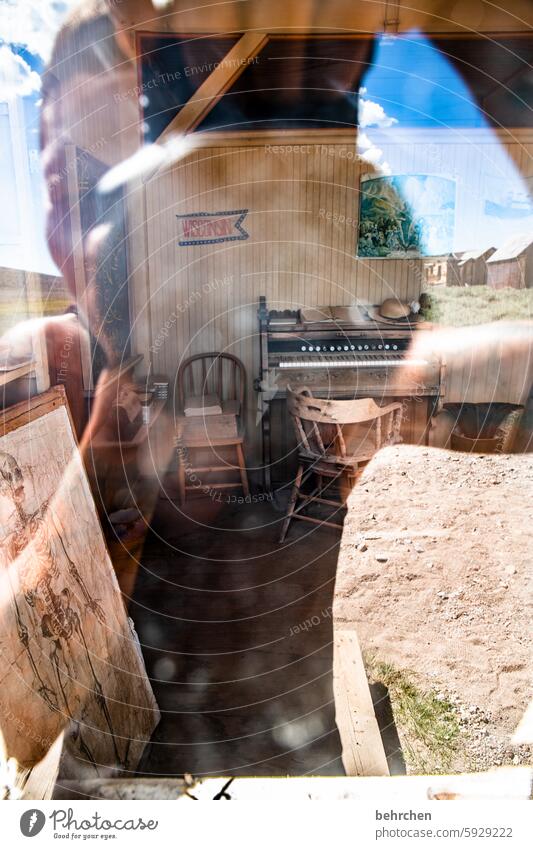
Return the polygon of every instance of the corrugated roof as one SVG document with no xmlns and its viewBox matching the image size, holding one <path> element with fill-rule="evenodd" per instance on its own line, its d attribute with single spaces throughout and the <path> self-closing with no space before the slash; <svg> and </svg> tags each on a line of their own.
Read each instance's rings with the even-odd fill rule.
<svg viewBox="0 0 533 849">
<path fill-rule="evenodd" d="M 533 234 L 530 232 L 524 232 L 516 235 L 507 241 L 502 247 L 498 248 L 494 254 L 487 260 L 487 264 L 517 258 L 533 243 Z"/>
</svg>

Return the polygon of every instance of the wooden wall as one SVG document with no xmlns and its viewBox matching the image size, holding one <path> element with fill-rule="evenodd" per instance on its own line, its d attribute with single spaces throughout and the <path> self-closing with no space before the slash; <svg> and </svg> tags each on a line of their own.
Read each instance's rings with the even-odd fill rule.
<svg viewBox="0 0 533 849">
<path fill-rule="evenodd" d="M 529 288 L 533 287 L 533 243 L 518 256 L 510 259 L 493 262 L 487 265 L 487 284 L 493 288 L 511 287 L 518 289 Z"/>
</svg>

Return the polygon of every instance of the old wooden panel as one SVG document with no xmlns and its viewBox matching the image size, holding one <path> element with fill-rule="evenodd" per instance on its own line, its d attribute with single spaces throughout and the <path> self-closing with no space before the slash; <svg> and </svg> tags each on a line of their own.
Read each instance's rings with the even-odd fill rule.
<svg viewBox="0 0 533 849">
<path fill-rule="evenodd" d="M 336 630 L 334 634 L 334 690 L 336 717 L 342 744 L 342 760 L 347 775 L 374 776 L 389 775 L 388 765 L 375 715 L 367 679 L 356 633 L 352 631 Z"/>
<path fill-rule="evenodd" d="M 62 388 L 57 387 L 25 404 L 3 411 L 0 441 L 0 533 L 1 584 L 0 631 L 3 645 L 0 660 L 1 730 L 7 756 L 30 768 L 42 759 L 61 731 L 66 730 L 63 774 L 77 776 L 83 771 L 97 775 L 110 768 L 117 771 L 134 769 L 160 716 L 146 674 L 136 635 L 128 621 L 76 443 Z"/>
</svg>

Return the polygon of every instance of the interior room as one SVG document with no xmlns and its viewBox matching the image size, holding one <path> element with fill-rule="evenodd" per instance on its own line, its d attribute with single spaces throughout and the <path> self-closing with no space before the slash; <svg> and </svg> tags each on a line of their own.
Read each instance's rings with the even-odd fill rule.
<svg viewBox="0 0 533 849">
<path fill-rule="evenodd" d="M 3 585 L 0 725 L 6 798 L 197 798 L 205 787 L 238 799 L 249 778 L 378 778 L 392 781 L 439 775 L 460 796 L 463 780 L 510 768 L 500 794 L 510 799 L 532 776 L 530 585 L 532 576 L 527 519 L 531 493 L 533 246 L 533 40 L 530 3 L 511 0 L 503 8 L 483 0 L 403 2 L 176 2 L 94 0 L 73 5 L 55 28 L 46 57 L 14 38 L 10 51 L 41 81 L 32 90 L 0 88 L 4 177 L 15 201 L 0 212 L 1 502 Z"/>
</svg>

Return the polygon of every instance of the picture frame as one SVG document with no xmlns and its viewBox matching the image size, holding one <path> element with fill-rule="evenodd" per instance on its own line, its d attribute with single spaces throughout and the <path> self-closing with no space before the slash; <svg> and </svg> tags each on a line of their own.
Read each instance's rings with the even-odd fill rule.
<svg viewBox="0 0 533 849">
<path fill-rule="evenodd" d="M 453 251 L 456 196 L 456 184 L 454 179 L 440 175 L 423 174 L 382 175 L 364 174 L 360 180 L 358 240 L 356 250 L 357 257 L 364 259 L 419 259 L 426 256 L 446 255 Z"/>
</svg>

